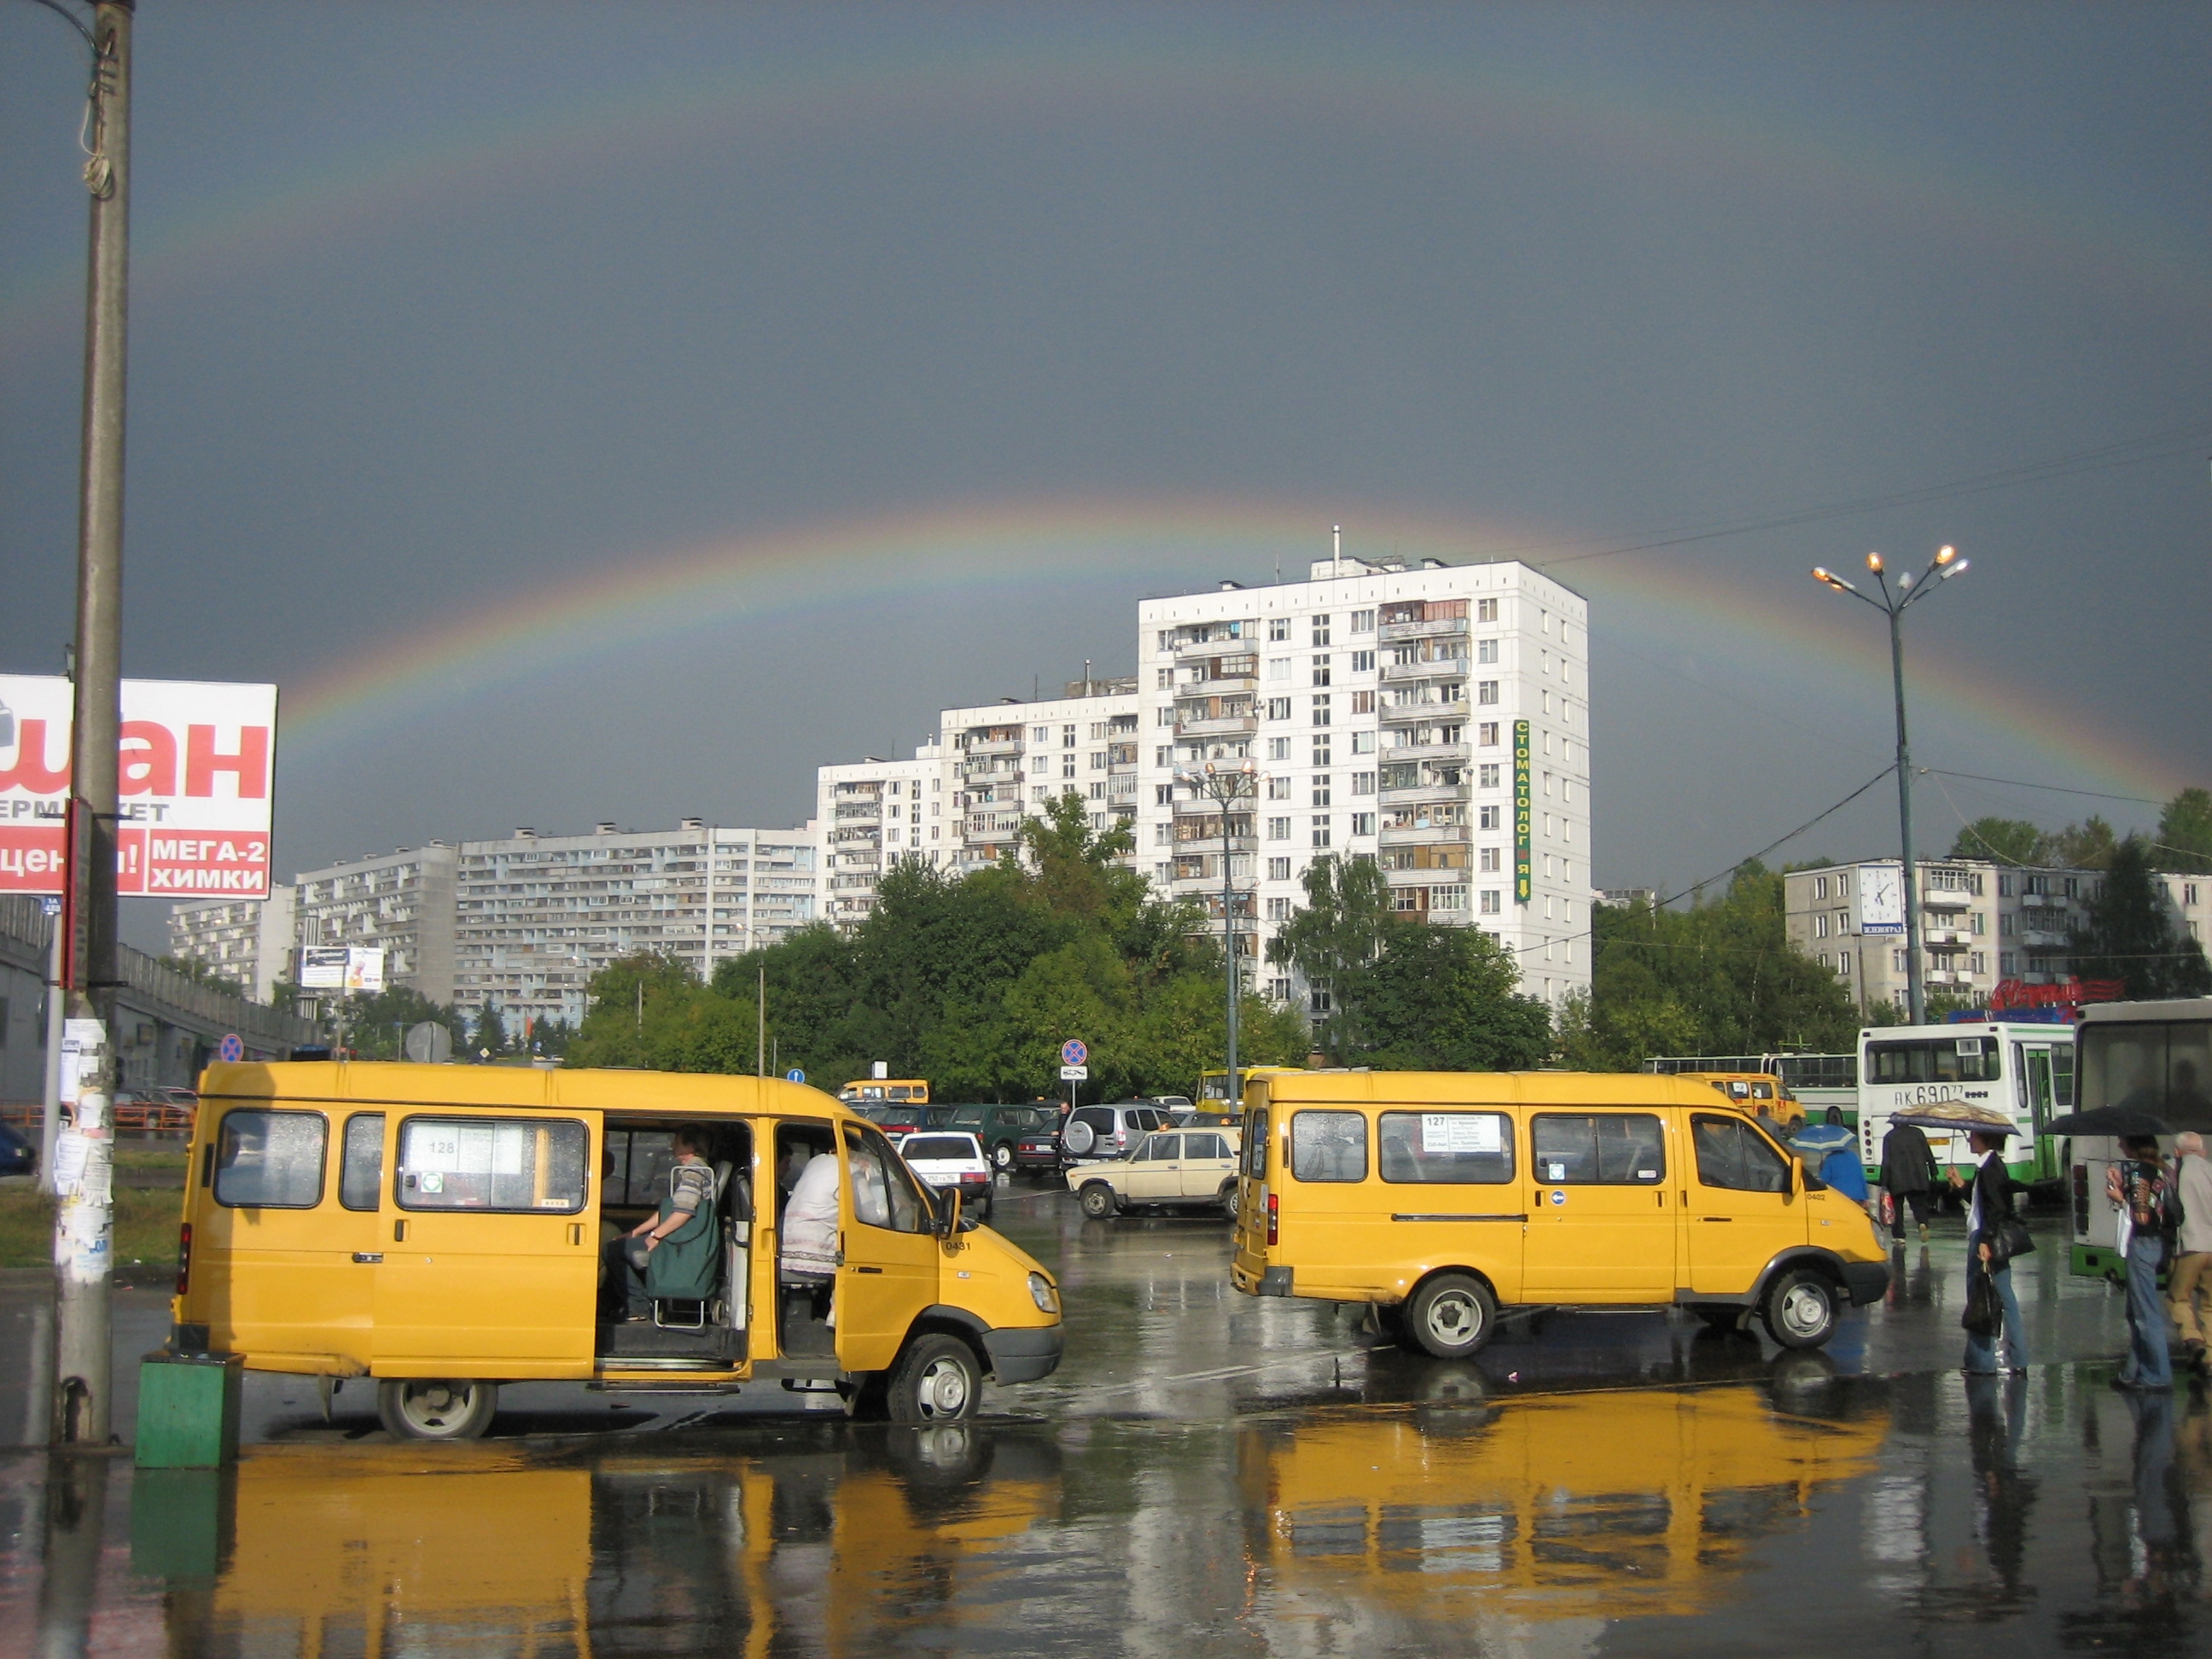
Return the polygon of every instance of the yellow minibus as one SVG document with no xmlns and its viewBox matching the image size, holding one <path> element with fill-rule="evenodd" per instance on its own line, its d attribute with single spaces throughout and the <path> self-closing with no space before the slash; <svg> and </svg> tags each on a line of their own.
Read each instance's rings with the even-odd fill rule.
<svg viewBox="0 0 2212 1659">
<path fill-rule="evenodd" d="M 380 1414 L 396 1436 L 471 1438 L 489 1425 L 501 1381 L 574 1379 L 606 1389 L 723 1392 L 758 1378 L 839 1389 L 858 1413 L 911 1422 L 972 1416 L 985 1375 L 1004 1384 L 1038 1379 L 1055 1370 L 1064 1346 L 1058 1285 L 1039 1264 L 998 1234 L 963 1224 L 955 1200 L 932 1198 L 875 1127 L 818 1091 L 778 1079 L 648 1073 L 344 1062 L 216 1064 L 206 1071 L 186 1180 L 172 1345 L 179 1352 L 238 1352 L 248 1369 L 377 1381 Z M 680 1282 L 628 1267 L 650 1224 L 687 1265 Z M 690 1219 L 673 1226 L 672 1165 L 689 1163 Z"/>
<path fill-rule="evenodd" d="M 1755 1310 L 1778 1344 L 1814 1348 L 1829 1340 L 1841 1307 L 1877 1300 L 1887 1288 L 1887 1258 L 1863 1209 L 1817 1180 L 1753 1118 L 1719 1099 L 1705 1081 L 1646 1074 L 1351 1073 L 1313 1071 L 1255 1079 L 1247 1096 L 1233 1285 L 1244 1294 L 1369 1303 L 1407 1345 L 1446 1359 L 1473 1355 L 1491 1339 L 1500 1306 L 1684 1306 L 1714 1325 L 1740 1325 Z"/>
</svg>

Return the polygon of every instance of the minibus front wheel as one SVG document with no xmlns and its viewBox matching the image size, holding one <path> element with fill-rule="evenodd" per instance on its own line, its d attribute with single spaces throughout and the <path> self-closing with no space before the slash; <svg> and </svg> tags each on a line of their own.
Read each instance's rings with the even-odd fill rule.
<svg viewBox="0 0 2212 1659">
<path fill-rule="evenodd" d="M 1449 1359 L 1470 1358 L 1487 1344 L 1495 1328 L 1496 1304 L 1491 1291 L 1478 1279 L 1465 1273 L 1444 1273 L 1426 1280 L 1409 1301 L 1405 1322 L 1407 1331 L 1422 1350 L 1435 1358 Z"/>
<path fill-rule="evenodd" d="M 981 1370 L 973 1349 L 962 1339 L 939 1331 L 918 1334 L 910 1340 L 884 1381 L 882 1401 L 892 1422 L 924 1424 L 972 1418 L 978 1407 L 981 1385 Z"/>
<path fill-rule="evenodd" d="M 397 1438 L 426 1440 L 465 1440 L 480 1437 L 489 1427 L 496 1411 L 497 1385 L 488 1381 L 464 1379 L 385 1379 L 378 1386 L 378 1413 L 386 1431 Z"/>
</svg>

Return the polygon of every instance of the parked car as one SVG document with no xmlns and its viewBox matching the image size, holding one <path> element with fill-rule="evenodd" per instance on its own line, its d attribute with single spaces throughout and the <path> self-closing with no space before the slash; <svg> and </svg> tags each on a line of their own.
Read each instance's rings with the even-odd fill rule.
<svg viewBox="0 0 2212 1659">
<path fill-rule="evenodd" d="M 977 1136 L 971 1133 L 931 1130 L 906 1135 L 894 1143 L 909 1168 L 930 1188 L 945 1194 L 957 1189 L 961 1194 L 964 1212 L 988 1221 L 993 1208 L 994 1178 L 991 1166 Z"/>
<path fill-rule="evenodd" d="M 1079 1166 L 1067 1171 L 1066 1179 L 1085 1216 L 1101 1220 L 1128 1209 L 1214 1209 L 1232 1221 L 1237 1217 L 1239 1134 L 1229 1130 L 1165 1130 L 1147 1134 L 1126 1158 Z"/>
<path fill-rule="evenodd" d="M 1068 1116 L 1060 1131 L 1060 1161 L 1065 1164 L 1089 1159 L 1121 1158 L 1144 1134 L 1166 1127 L 1167 1115 L 1158 1108 L 1139 1102 L 1126 1102 L 1109 1105 L 1079 1107 Z"/>
<path fill-rule="evenodd" d="M 1022 1133 L 1015 1143 L 1014 1167 L 1018 1170 L 1044 1170 L 1057 1172 L 1062 1166 L 1059 1114 L 1044 1111 L 1044 1122 L 1039 1128 Z"/>
<path fill-rule="evenodd" d="M 902 1135 L 912 1133 L 928 1127 L 928 1109 L 925 1104 L 900 1103 L 896 1104 L 873 1103 L 855 1108 L 860 1115 L 874 1124 L 895 1141 Z"/>
<path fill-rule="evenodd" d="M 940 1104 L 931 1107 L 927 1128 L 964 1131 L 974 1133 L 982 1142 L 988 1157 L 996 1170 L 1012 1170 L 1024 1163 L 1020 1148 L 1024 1139 L 1042 1132 L 1048 1137 L 1057 1127 L 1057 1115 L 1051 1108 L 1031 1105 Z M 1042 1163 L 1048 1164 L 1055 1161 L 1048 1142 Z"/>
<path fill-rule="evenodd" d="M 11 1126 L 0 1123 L 0 1176 L 27 1176 L 35 1172 L 38 1161 L 38 1151 L 34 1143 Z"/>
<path fill-rule="evenodd" d="M 1211 1106 L 1203 1108 L 1185 1108 L 1170 1112 L 1169 1127 L 1178 1128 L 1232 1129 L 1241 1126 L 1242 1115 L 1234 1115 Z"/>
</svg>

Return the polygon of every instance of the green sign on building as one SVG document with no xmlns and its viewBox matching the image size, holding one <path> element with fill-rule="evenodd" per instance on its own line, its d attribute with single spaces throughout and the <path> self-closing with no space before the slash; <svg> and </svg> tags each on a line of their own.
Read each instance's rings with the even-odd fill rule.
<svg viewBox="0 0 2212 1659">
<path fill-rule="evenodd" d="M 1523 719 L 1514 723 L 1514 770 L 1513 799 L 1515 848 L 1515 896 L 1516 903 L 1528 904 L 1533 897 L 1531 748 L 1530 723 Z"/>
</svg>

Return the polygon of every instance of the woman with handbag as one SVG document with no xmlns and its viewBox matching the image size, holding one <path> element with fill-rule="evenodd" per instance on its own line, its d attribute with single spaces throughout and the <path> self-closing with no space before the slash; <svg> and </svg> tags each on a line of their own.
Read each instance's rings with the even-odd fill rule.
<svg viewBox="0 0 2212 1659">
<path fill-rule="evenodd" d="M 1996 1340 L 2002 1330 L 2009 1371 L 2024 1372 L 2028 1364 L 2024 1322 L 2010 1278 L 2011 1260 L 2033 1251 L 2033 1242 L 2025 1224 L 2013 1213 L 2012 1194 L 2021 1184 L 2012 1181 L 2002 1155 L 2008 1131 L 1993 1127 L 1972 1131 L 1970 1145 L 1981 1159 L 1972 1179 L 1967 1209 L 1968 1297 L 1962 1324 L 1966 1331 L 1964 1367 L 1970 1375 L 1997 1373 Z M 1967 1184 L 1954 1168 L 1949 1178 L 1954 1188 Z"/>
</svg>

